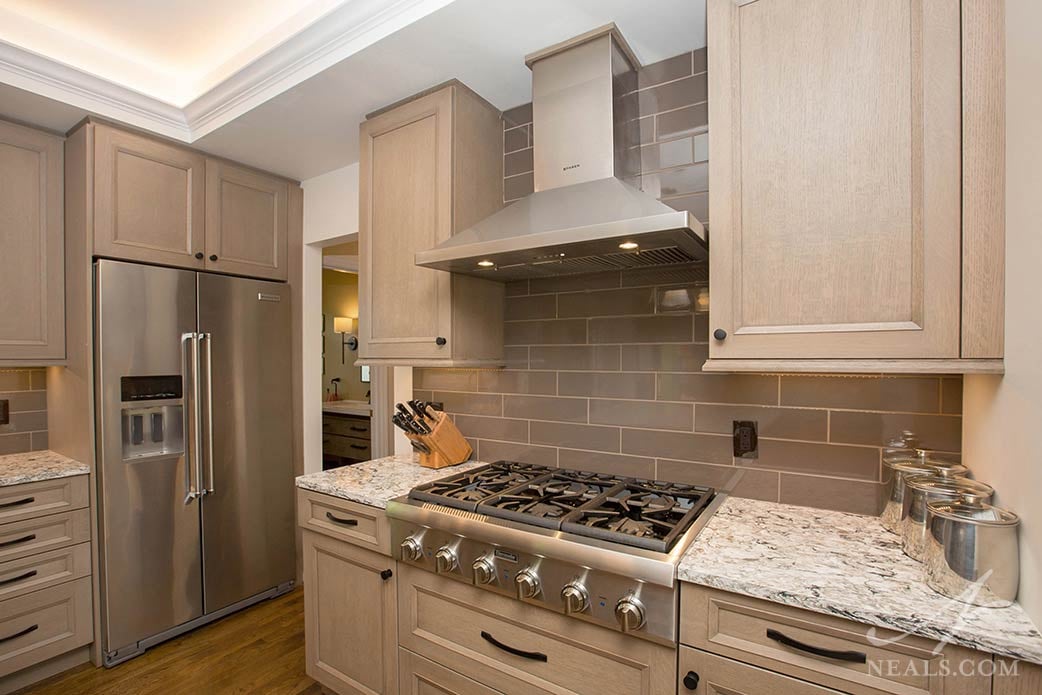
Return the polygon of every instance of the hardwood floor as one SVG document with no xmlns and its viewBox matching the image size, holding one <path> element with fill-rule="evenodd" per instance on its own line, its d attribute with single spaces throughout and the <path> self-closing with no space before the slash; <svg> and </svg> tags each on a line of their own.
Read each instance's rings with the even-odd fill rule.
<svg viewBox="0 0 1042 695">
<path fill-rule="evenodd" d="M 214 695 L 260 693 L 275 695 L 319 695 L 322 691 L 319 685 L 305 675 L 303 590 L 297 589 L 287 595 L 262 603 L 153 648 L 142 655 L 111 669 L 98 668 L 88 663 L 19 691 L 18 695 L 78 695 L 82 694 L 157 695 Z"/>
</svg>

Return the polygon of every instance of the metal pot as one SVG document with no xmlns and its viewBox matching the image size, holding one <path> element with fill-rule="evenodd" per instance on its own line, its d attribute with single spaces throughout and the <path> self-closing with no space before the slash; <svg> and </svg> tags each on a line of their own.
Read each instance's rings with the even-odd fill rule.
<svg viewBox="0 0 1042 695">
<path fill-rule="evenodd" d="M 992 607 L 1009 606 L 1016 598 L 1019 581 L 1019 554 L 1017 538 L 1018 516 L 1010 511 L 980 503 L 934 501 L 927 504 L 927 523 L 929 531 L 926 542 L 925 560 L 927 584 L 941 595 L 974 605 Z"/>
<path fill-rule="evenodd" d="M 927 504 L 932 501 L 961 501 L 978 504 L 990 502 L 994 489 L 986 484 L 965 478 L 949 478 L 937 475 L 906 477 L 900 528 L 903 552 L 914 559 L 922 561 L 925 553 L 927 530 Z"/>
<path fill-rule="evenodd" d="M 925 450 L 913 450 L 912 454 L 901 454 L 885 455 L 883 460 L 886 490 L 886 501 L 881 517 L 881 523 L 884 528 L 896 534 L 900 534 L 906 478 L 922 475 L 937 475 L 948 478 L 963 477 L 969 470 L 956 459 Z"/>
</svg>

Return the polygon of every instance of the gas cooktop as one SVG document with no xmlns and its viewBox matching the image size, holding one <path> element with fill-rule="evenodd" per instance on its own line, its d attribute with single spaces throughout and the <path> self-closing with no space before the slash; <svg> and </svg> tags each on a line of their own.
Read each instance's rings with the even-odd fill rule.
<svg viewBox="0 0 1042 695">
<path fill-rule="evenodd" d="M 712 500 L 716 492 L 714 488 L 564 469 L 555 469 L 526 463 L 501 461 L 413 488 L 408 497 L 413 500 L 437 504 L 467 511 L 663 553 L 668 552 Z"/>
</svg>

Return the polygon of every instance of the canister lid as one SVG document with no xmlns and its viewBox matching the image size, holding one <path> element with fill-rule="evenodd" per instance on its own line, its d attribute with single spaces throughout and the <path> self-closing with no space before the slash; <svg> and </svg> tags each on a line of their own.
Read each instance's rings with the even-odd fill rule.
<svg viewBox="0 0 1042 695">
<path fill-rule="evenodd" d="M 911 460 L 884 461 L 884 464 L 903 476 L 922 475 L 937 475 L 949 478 L 965 475 L 969 469 L 960 463 L 951 461 L 920 459 Z"/>
<path fill-rule="evenodd" d="M 962 477 L 948 478 L 936 475 L 925 475 L 906 478 L 905 483 L 910 489 L 924 493 L 928 497 L 935 497 L 955 499 L 961 498 L 966 501 L 980 502 L 990 498 L 994 491 L 991 486 L 981 482 Z"/>
<path fill-rule="evenodd" d="M 952 501 L 936 500 L 927 503 L 928 511 L 937 516 L 970 524 L 990 526 L 1014 526 L 1019 524 L 1019 516 L 1014 512 L 984 503 L 974 503 L 956 500 Z"/>
</svg>

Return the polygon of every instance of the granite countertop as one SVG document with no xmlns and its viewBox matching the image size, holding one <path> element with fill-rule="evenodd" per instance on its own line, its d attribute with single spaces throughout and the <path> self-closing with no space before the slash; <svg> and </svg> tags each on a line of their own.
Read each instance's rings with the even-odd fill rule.
<svg viewBox="0 0 1042 695">
<path fill-rule="evenodd" d="M 437 469 L 425 468 L 419 465 L 417 455 L 411 454 L 387 457 L 316 473 L 307 474 L 296 478 L 297 487 L 384 509 L 389 500 L 407 494 L 411 488 L 424 483 L 478 467 L 484 463 L 471 461 L 454 466 Z"/>
<path fill-rule="evenodd" d="M 0 456 L 0 487 L 80 475 L 89 474 L 89 466 L 52 451 L 45 450 Z"/>
<path fill-rule="evenodd" d="M 323 401 L 322 407 L 323 413 L 354 415 L 364 417 L 370 417 L 372 412 L 372 408 L 371 404 L 365 401 L 341 400 L 339 401 Z"/>
<path fill-rule="evenodd" d="M 677 572 L 681 580 L 899 631 L 1036 663 L 1042 663 L 1042 636 L 1019 604 L 1002 609 L 977 607 L 945 598 L 928 587 L 922 579 L 922 565 L 902 554 L 898 538 L 881 527 L 878 518 L 732 497 L 724 503 L 683 556 Z"/>
</svg>

